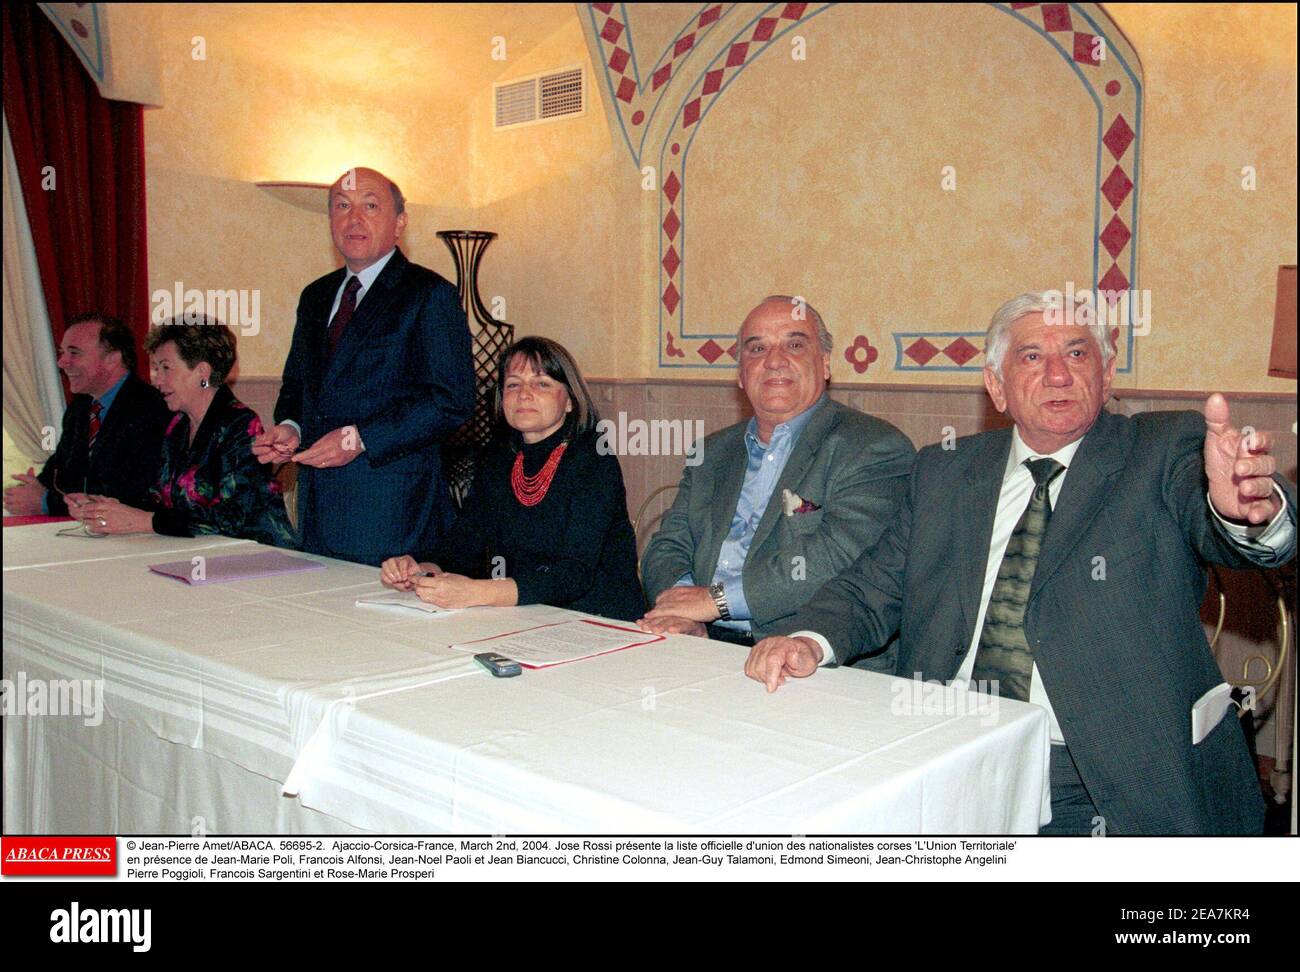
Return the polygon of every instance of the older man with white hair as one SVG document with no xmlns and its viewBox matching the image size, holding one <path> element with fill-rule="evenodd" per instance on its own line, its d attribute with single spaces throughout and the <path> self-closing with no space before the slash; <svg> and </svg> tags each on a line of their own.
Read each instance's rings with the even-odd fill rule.
<svg viewBox="0 0 1300 972">
<path fill-rule="evenodd" d="M 1241 729 L 1222 697 L 1226 691 L 1197 616 L 1206 585 L 1205 564 L 1279 566 L 1295 555 L 1295 487 L 1276 476 L 1268 435 L 1234 428 L 1223 396 L 1210 395 L 1203 416 L 1193 412 L 1148 413 L 1129 418 L 1103 412 L 1117 365 L 1106 329 L 1078 324 L 1055 292 L 1038 292 L 1012 299 L 995 313 L 986 337 L 985 385 L 996 409 L 1012 417 L 1015 427 L 962 438 L 953 450 L 931 445 L 919 452 L 903 507 L 882 540 L 779 627 L 791 635 L 766 638 L 752 649 L 745 670 L 770 690 L 899 634 L 897 675 L 994 686 L 999 695 L 1042 705 L 1050 715 L 1052 819 L 1043 834 L 1189 834 L 1260 833 L 1265 811 Z"/>
</svg>

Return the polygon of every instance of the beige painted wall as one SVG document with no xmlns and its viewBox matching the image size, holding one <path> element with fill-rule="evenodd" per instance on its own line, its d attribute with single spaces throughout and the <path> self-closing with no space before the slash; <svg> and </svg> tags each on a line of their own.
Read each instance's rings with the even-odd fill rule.
<svg viewBox="0 0 1300 972">
<path fill-rule="evenodd" d="M 972 374 L 895 372 L 889 330 L 979 330 L 1000 301 L 1026 288 L 1089 281 L 1095 115 L 1066 64 L 1034 33 L 988 5 L 836 6 L 798 26 L 809 53 L 802 63 L 775 49 L 744 68 L 696 130 L 686 173 L 685 279 L 687 333 L 722 332 L 738 323 L 749 301 L 767 291 L 804 292 L 830 317 L 841 343 L 863 332 L 882 353 L 866 380 L 961 385 L 979 380 Z M 1116 5 L 1106 6 L 1145 66 L 1139 217 L 1138 285 L 1152 290 L 1152 333 L 1139 340 L 1133 373 L 1119 379 L 1119 387 L 1294 392 L 1295 383 L 1265 376 L 1277 265 L 1296 261 L 1296 9 L 1289 5 Z M 652 285 L 659 210 L 642 209 L 642 284 L 636 291 L 646 346 L 654 346 L 660 292 Z M 639 5 L 629 9 L 633 38 L 671 38 L 690 13 L 667 5 Z M 950 163 L 957 171 L 958 192 L 941 192 L 938 171 Z M 723 376 L 715 371 L 654 368 L 657 377 Z M 862 380 L 837 353 L 836 380 Z M 728 36 L 762 5 L 744 5 L 744 14 L 726 22 Z M 1250 164 L 1258 171 L 1256 189 L 1243 189 L 1241 169 Z M 625 151 L 618 178 L 636 177 Z M 685 64 L 682 77 L 705 68 Z"/>
<path fill-rule="evenodd" d="M 433 232 L 463 218 L 468 198 L 466 118 L 454 98 L 443 92 L 422 98 L 386 96 L 381 77 L 374 89 L 323 84 L 316 78 L 272 68 L 257 60 L 246 59 L 207 24 L 193 25 L 176 5 L 168 5 L 160 30 L 165 106 L 145 113 L 150 288 L 172 291 L 178 281 L 196 289 L 254 289 L 260 291 L 261 323 L 257 333 L 240 336 L 240 369 L 245 375 L 279 375 L 289 346 L 299 294 L 307 283 L 341 264 L 330 241 L 323 194 L 319 213 L 307 212 L 272 197 L 253 184 L 263 180 L 330 182 L 351 165 L 368 165 L 389 173 L 403 188 L 410 204 L 409 230 L 402 246 L 410 257 L 454 279 L 451 257 Z M 207 28 L 206 60 L 191 57 L 193 32 Z"/>
<path fill-rule="evenodd" d="M 846 5 L 829 9 L 798 30 L 807 39 L 807 61 L 794 60 L 780 44 L 738 75 L 702 123 L 689 148 L 685 168 L 684 288 L 688 323 L 694 333 L 733 329 L 758 300 L 771 293 L 804 295 L 823 316 L 836 339 L 832 378 L 851 381 L 858 376 L 840 352 L 860 334 L 881 352 L 868 378 L 970 384 L 966 374 L 891 375 L 894 331 L 981 331 L 997 304 L 1037 282 L 1088 281 L 1091 275 L 1094 165 L 1063 149 L 1059 133 L 1094 129 L 1096 111 L 1080 84 L 1043 84 L 1065 67 L 1047 43 L 1024 44 L 1026 30 L 980 4 L 939 11 L 925 5 L 866 11 Z M 966 39 L 959 47 L 934 43 L 940 16 L 947 32 Z M 943 167 L 955 170 L 956 191 L 943 189 Z M 976 57 L 990 68 L 973 71 Z"/>
<path fill-rule="evenodd" d="M 585 7 L 558 11 L 558 28 L 502 64 L 502 80 L 578 63 L 587 68 L 591 103 L 585 117 L 506 132 L 490 129 L 490 85 L 412 84 L 413 59 L 387 59 L 356 43 L 358 65 L 335 82 L 268 65 L 220 25 L 234 20 L 218 6 L 164 5 L 150 15 L 165 106 L 145 113 L 151 288 L 257 288 L 261 297 L 261 331 L 240 340 L 243 375 L 278 375 L 288 348 L 298 294 L 306 283 L 337 265 L 324 218 L 275 200 L 251 184 L 258 179 L 329 180 L 349 164 L 368 163 L 394 174 L 412 201 L 407 254 L 450 277 L 452 261 L 434 234 L 440 228 L 484 228 L 500 233 L 484 262 L 481 292 L 506 298 L 506 316 L 522 334 L 547 333 L 571 346 L 591 376 L 728 378 L 727 373 L 658 370 L 657 251 L 643 225 L 659 218 L 657 190 L 646 192 L 612 119 L 583 31 Z M 711 116 L 691 152 L 691 319 L 734 326 L 755 294 L 803 288 L 828 316 L 840 341 L 864 332 L 882 355 L 862 379 L 836 357 L 837 381 L 971 384 L 976 376 L 893 373 L 887 322 L 946 327 L 982 322 L 1003 295 L 1081 261 L 1079 240 L 1052 232 L 1051 223 L 1078 220 L 1081 191 L 1070 159 L 1081 106 L 1040 81 L 1054 66 L 1045 48 L 1022 44 L 1005 16 L 983 7 L 843 5 L 806 26 L 810 58 L 800 66 L 778 58 L 741 76 L 728 96 L 738 110 Z M 1264 375 L 1276 265 L 1296 262 L 1296 9 L 1290 5 L 1107 5 L 1142 59 L 1145 83 L 1139 281 L 1153 290 L 1155 321 L 1121 387 L 1295 393 L 1295 383 Z M 674 37 L 693 5 L 631 5 L 646 48 L 658 51 Z M 957 166 L 959 192 L 938 192 L 937 163 Z M 192 59 L 194 34 L 207 36 L 206 61 Z M 1255 166 L 1257 189 L 1243 190 L 1241 169 Z M 951 49 L 934 41 L 960 36 Z M 1009 192 L 1033 180 L 1037 190 Z"/>
<path fill-rule="evenodd" d="M 1090 248 L 1073 228 L 1090 217 L 1089 167 L 1076 165 L 1074 132 L 1092 123 L 1083 90 L 1043 83 L 1063 67 L 1045 44 L 1029 44 L 1008 17 L 983 7 L 843 5 L 807 24 L 808 61 L 773 57 L 743 72 L 689 150 L 688 323 L 733 328 L 752 299 L 772 290 L 806 292 L 828 317 L 841 343 L 865 333 L 882 356 L 862 378 L 836 354 L 835 379 L 966 384 L 972 375 L 894 373 L 890 329 L 979 329 L 1002 297 L 1043 280 L 1086 279 Z M 434 231 L 454 226 L 498 231 L 485 259 L 480 288 L 486 300 L 500 295 L 519 334 L 548 333 L 569 345 L 592 375 L 686 377 L 657 367 L 657 254 L 640 228 L 660 214 L 610 119 L 577 11 L 569 22 L 501 69 L 501 81 L 575 63 L 587 69 L 591 107 L 581 118 L 499 132 L 491 129 L 491 87 L 435 98 L 367 99 L 353 87 L 335 90 L 210 48 L 206 63 L 191 60 L 187 24 L 171 21 L 160 32 L 167 107 L 147 114 L 151 286 L 252 286 L 262 290 L 263 333 L 242 343 L 247 374 L 276 374 L 284 358 L 298 293 L 305 283 L 336 265 L 323 220 L 267 197 L 250 183 L 259 178 L 329 179 L 352 159 L 392 171 L 415 202 L 405 247 L 414 258 L 451 277 L 451 264 Z M 1142 58 L 1146 89 L 1140 213 L 1139 281 L 1153 291 L 1153 334 L 1141 340 L 1128 387 L 1293 392 L 1294 383 L 1264 376 L 1276 265 L 1296 260 L 1296 18 L 1293 6 L 1108 6 Z M 680 5 L 637 5 L 634 16 L 649 47 L 669 42 L 689 12 Z M 956 167 L 959 192 L 940 190 L 939 167 Z M 1258 189 L 1242 190 L 1240 169 L 1256 165 Z M 938 35 L 963 37 L 961 45 L 935 45 Z"/>
<path fill-rule="evenodd" d="M 1147 86 L 1142 265 L 1145 284 L 1154 292 L 1153 332 L 1139 353 L 1136 385 L 1164 389 L 1223 387 L 1239 390 L 1296 392 L 1296 382 L 1266 376 L 1278 265 L 1297 262 L 1297 12 L 1294 4 L 1167 4 L 1121 3 L 1106 6 L 1141 55 Z M 1245 165 L 1256 169 L 1257 189 L 1241 188 Z"/>
<path fill-rule="evenodd" d="M 480 290 L 486 303 L 499 296 L 505 298 L 505 319 L 516 326 L 516 336 L 543 334 L 566 344 L 586 373 L 601 376 L 639 373 L 640 364 L 627 358 L 643 345 L 637 319 L 629 314 L 634 253 L 619 214 L 636 201 L 639 190 L 618 179 L 621 146 L 614 146 L 599 101 L 590 101 L 584 116 L 496 131 L 492 125 L 492 90 L 478 91 L 469 103 L 470 187 L 474 227 L 499 232 L 499 238 L 490 245 L 482 267 Z M 591 98 L 594 73 L 577 16 L 526 55 L 510 63 L 498 80 L 507 81 L 558 68 L 582 65 Z"/>
</svg>

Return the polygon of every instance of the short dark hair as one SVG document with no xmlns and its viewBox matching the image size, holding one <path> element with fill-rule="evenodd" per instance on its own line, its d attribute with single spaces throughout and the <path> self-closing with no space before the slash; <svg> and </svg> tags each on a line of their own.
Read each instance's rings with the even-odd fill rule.
<svg viewBox="0 0 1300 972">
<path fill-rule="evenodd" d="M 599 419 L 594 401 L 577 364 L 570 352 L 557 342 L 545 337 L 533 336 L 520 339 L 505 349 L 500 358 L 495 393 L 495 414 L 499 422 L 504 422 L 502 399 L 508 369 L 515 358 L 523 356 L 539 374 L 545 374 L 565 387 L 574 406 L 576 433 L 582 433 L 595 426 Z"/>
<path fill-rule="evenodd" d="M 124 369 L 133 372 L 138 362 L 135 336 L 121 319 L 97 312 L 88 312 L 73 316 L 65 326 L 65 331 L 80 324 L 95 322 L 101 324 L 98 342 L 103 353 L 118 351 Z"/>
<path fill-rule="evenodd" d="M 145 346 L 148 353 L 153 354 L 166 343 L 174 343 L 178 354 L 188 367 L 193 369 L 202 361 L 211 367 L 211 384 L 218 387 L 225 382 L 236 362 L 236 336 L 232 330 L 215 318 L 199 314 L 195 323 L 183 323 L 183 318 L 177 317 L 152 329 L 146 339 Z M 192 316 L 187 314 L 184 319 L 188 319 Z"/>
</svg>

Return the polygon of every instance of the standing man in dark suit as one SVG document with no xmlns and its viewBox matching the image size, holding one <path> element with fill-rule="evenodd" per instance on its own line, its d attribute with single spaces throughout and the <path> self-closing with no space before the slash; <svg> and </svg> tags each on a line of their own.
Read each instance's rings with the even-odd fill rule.
<svg viewBox="0 0 1300 972">
<path fill-rule="evenodd" d="M 74 508 L 85 503 L 89 494 L 108 496 L 137 507 L 150 507 L 150 489 L 156 484 L 161 461 L 163 434 L 171 414 L 157 391 L 133 373 L 137 360 L 134 336 L 121 320 L 94 312 L 73 317 L 65 329 L 57 361 L 74 396 L 65 411 L 58 445 L 38 476 L 31 469 L 14 477 L 21 484 L 5 489 L 4 506 L 12 515 L 68 515 L 70 502 Z"/>
<path fill-rule="evenodd" d="M 738 382 L 753 408 L 754 417 L 705 438 L 697 468 L 688 463 L 675 500 L 643 558 L 643 583 L 652 606 L 640 626 L 655 633 L 685 633 L 752 646 L 880 537 L 904 491 L 915 450 L 908 438 L 891 424 L 831 400 L 826 391 L 830 373 L 831 336 L 816 309 L 799 298 L 769 296 L 746 316 L 737 338 L 740 364 Z M 866 664 L 891 662 L 881 657 Z"/>
<path fill-rule="evenodd" d="M 987 333 L 985 385 L 997 410 L 1009 413 L 1016 427 L 959 440 L 953 450 L 931 445 L 918 454 L 905 502 L 880 543 L 816 595 L 783 629 L 791 636 L 767 638 L 751 651 L 745 672 L 774 690 L 789 677 L 807 677 L 836 658 L 900 632 L 897 675 L 991 685 L 1000 695 L 1043 705 L 1050 716 L 1052 816 L 1044 833 L 1177 834 L 1260 833 L 1265 810 L 1234 707 L 1206 700 L 1226 691 L 1197 616 L 1209 562 L 1234 567 L 1281 565 L 1295 555 L 1295 488 L 1276 475 L 1268 435 L 1233 428 L 1223 396 L 1211 395 L 1203 417 L 1194 412 L 1146 413 L 1129 419 L 1103 412 L 1116 366 L 1106 329 L 1073 325 L 1073 312 L 1053 292 L 1025 294 L 997 311 Z"/>
<path fill-rule="evenodd" d="M 299 524 L 305 550 L 376 566 L 394 550 L 432 550 L 454 515 L 442 471 L 439 443 L 469 416 L 474 398 L 474 376 L 468 329 L 455 286 L 437 274 L 406 259 L 396 244 L 408 220 L 400 189 L 379 172 L 359 167 L 346 173 L 329 190 L 332 240 L 347 264 L 307 286 L 300 299 L 295 330 L 274 415 L 277 424 L 255 440 L 253 450 L 260 460 L 299 462 Z"/>
</svg>

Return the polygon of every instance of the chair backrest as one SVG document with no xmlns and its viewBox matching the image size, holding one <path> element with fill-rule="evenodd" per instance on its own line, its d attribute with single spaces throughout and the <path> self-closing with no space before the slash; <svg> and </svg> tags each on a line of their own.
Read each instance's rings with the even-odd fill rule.
<svg viewBox="0 0 1300 972">
<path fill-rule="evenodd" d="M 285 462 L 276 473 L 274 478 L 280 483 L 288 517 L 291 525 L 296 532 L 299 528 L 298 522 L 297 487 L 297 465 L 292 462 Z"/>
<path fill-rule="evenodd" d="M 632 521 L 632 527 L 635 535 L 639 569 L 639 562 L 643 547 L 643 541 L 647 540 L 652 532 L 651 528 L 660 521 L 667 510 L 666 506 L 648 519 L 646 515 L 652 504 L 660 495 L 671 491 L 675 491 L 680 487 L 674 482 L 660 487 L 651 492 L 640 505 Z"/>
<path fill-rule="evenodd" d="M 1202 622 L 1208 626 L 1217 600 L 1217 623 L 1210 639 L 1210 647 L 1226 681 L 1238 688 L 1249 688 L 1261 698 L 1271 690 L 1287 668 L 1287 658 L 1291 645 L 1292 616 L 1289 608 L 1284 584 L 1277 571 L 1264 569 L 1230 571 L 1211 564 L 1209 585 L 1202 606 Z M 1219 644 L 1228 614 L 1228 593 L 1238 598 L 1238 623 L 1247 622 L 1243 628 L 1235 631 L 1237 647 Z M 1274 605 L 1276 626 L 1272 634 L 1277 647 L 1269 643 L 1267 630 L 1271 622 L 1263 622 L 1270 599 Z M 1247 709 L 1243 708 L 1238 713 L 1243 716 Z M 1242 604 L 1246 605 L 1246 611 L 1240 610 Z"/>
</svg>

